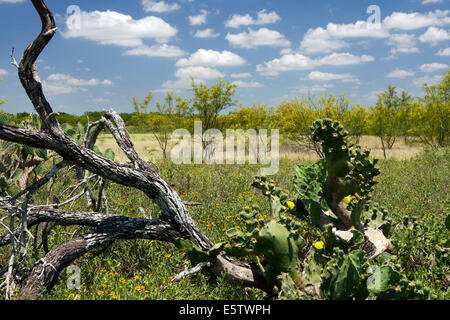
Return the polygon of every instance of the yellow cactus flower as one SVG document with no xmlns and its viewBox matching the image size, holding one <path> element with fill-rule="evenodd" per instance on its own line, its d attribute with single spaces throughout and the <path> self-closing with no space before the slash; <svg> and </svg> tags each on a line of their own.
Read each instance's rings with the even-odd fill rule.
<svg viewBox="0 0 450 320">
<path fill-rule="evenodd" d="M 322 250 L 323 249 L 325 244 L 324 243 L 323 241 L 318 241 L 314 243 L 314 247 L 318 250 Z"/>
<path fill-rule="evenodd" d="M 348 205 L 354 197 L 350 195 L 348 196 L 343 199 L 343 202 Z"/>
<path fill-rule="evenodd" d="M 291 201 L 287 201 L 286 203 L 289 209 L 292 210 L 295 208 L 295 204 Z"/>
</svg>

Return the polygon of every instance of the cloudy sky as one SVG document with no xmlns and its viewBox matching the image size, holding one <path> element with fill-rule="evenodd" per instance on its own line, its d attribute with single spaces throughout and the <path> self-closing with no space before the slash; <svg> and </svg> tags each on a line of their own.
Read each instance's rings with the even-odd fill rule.
<svg viewBox="0 0 450 320">
<path fill-rule="evenodd" d="M 436 83 L 450 66 L 450 0 L 414 0 L 378 1 L 348 0 L 344 1 L 240 0 L 172 0 L 162 1 L 140 0 L 108 0 L 85 1 L 47 0 L 47 4 L 55 15 L 59 31 L 39 59 L 38 67 L 45 91 L 55 111 L 81 114 L 86 111 L 114 108 L 120 112 L 132 112 L 131 95 L 142 100 L 150 89 L 155 93 L 155 99 L 162 99 L 168 90 L 182 96 L 189 96 L 190 77 L 211 84 L 220 78 L 238 84 L 237 101 L 247 106 L 257 103 L 276 105 L 282 101 L 308 94 L 319 95 L 328 92 L 347 95 L 354 104 L 370 105 L 376 101 L 376 94 L 386 89 L 389 83 L 416 96 L 422 95 L 421 83 Z M 10 112 L 32 111 L 31 106 L 18 80 L 16 70 L 10 63 L 11 48 L 15 47 L 17 59 L 40 30 L 40 21 L 29 0 L 0 0 L 0 77 L 5 79 L 0 85 L 0 97 L 10 99 L 2 108 Z"/>
</svg>

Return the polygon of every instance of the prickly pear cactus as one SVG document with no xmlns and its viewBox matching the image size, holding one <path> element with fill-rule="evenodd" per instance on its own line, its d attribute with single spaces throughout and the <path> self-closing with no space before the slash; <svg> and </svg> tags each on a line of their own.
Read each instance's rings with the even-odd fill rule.
<svg viewBox="0 0 450 320">
<path fill-rule="evenodd" d="M 322 298 L 329 300 L 358 299 L 358 300 L 367 298 L 368 292 L 366 285 L 366 278 L 367 280 L 366 270 L 368 266 L 367 260 L 362 250 L 355 250 L 346 255 L 340 248 L 335 248 L 332 257 L 327 263 L 323 271 L 320 289 Z"/>
<path fill-rule="evenodd" d="M 298 205 L 297 215 L 308 221 L 312 225 L 319 226 L 323 212 L 329 212 L 331 217 L 335 217 L 349 230 L 353 228 L 360 230 L 369 227 L 382 230 L 386 237 L 390 226 L 384 211 L 371 202 L 371 193 L 376 184 L 375 177 L 381 173 L 376 167 L 377 159 L 369 159 L 370 151 L 364 150 L 347 140 L 348 134 L 338 122 L 326 119 L 315 121 L 311 128 L 313 132 L 312 138 L 315 143 L 321 146 L 324 157 L 312 166 L 297 166 L 295 175 L 294 184 L 299 196 L 297 200 Z"/>
<path fill-rule="evenodd" d="M 251 210 L 247 208 L 240 214 L 245 220 L 247 232 L 245 233 L 239 230 L 233 229 L 227 233 L 232 242 L 226 247 L 226 252 L 231 255 L 240 256 L 253 255 L 257 257 L 262 256 L 266 264 L 266 268 L 259 263 L 265 274 L 269 285 L 271 287 L 280 285 L 279 276 L 283 273 L 287 273 L 294 282 L 300 281 L 300 274 L 298 270 L 297 260 L 299 256 L 299 252 L 304 246 L 306 242 L 301 236 L 299 232 L 300 223 L 288 215 L 292 203 L 287 201 L 287 196 L 266 177 L 257 177 L 252 185 L 261 190 L 264 195 L 269 198 L 271 205 L 271 217 L 266 220 L 256 205 Z"/>
<path fill-rule="evenodd" d="M 337 122 L 327 119 L 315 121 L 311 128 L 313 132 L 312 138 L 314 142 L 321 146 L 324 158 L 315 165 L 317 174 L 316 180 L 305 175 L 306 169 L 302 168 L 297 170 L 296 181 L 304 180 L 303 185 L 310 185 L 315 182 L 315 193 L 320 196 L 323 208 L 325 204 L 349 227 L 361 228 L 361 214 L 366 207 L 365 205 L 370 199 L 370 194 L 373 190 L 375 183 L 374 178 L 381 173 L 376 167 L 377 161 L 369 159 L 370 151 L 367 150 L 363 151 L 360 147 L 355 145 L 347 140 L 348 132 Z M 295 185 L 306 206 L 312 200 L 317 202 L 317 196 L 312 198 L 305 194 L 304 189 L 297 183 Z M 343 216 L 340 206 L 349 211 L 350 211 L 350 217 Z M 324 170 L 319 171 L 317 167 Z"/>
<path fill-rule="evenodd" d="M 280 285 L 280 289 L 278 293 L 278 300 L 306 300 L 311 298 L 307 293 L 298 289 L 303 285 L 300 283 L 295 283 L 292 279 L 288 273 L 282 273 L 278 278 Z"/>
<path fill-rule="evenodd" d="M 400 265 L 383 265 L 379 266 L 375 265 L 370 267 L 368 271 L 370 275 L 367 282 L 367 287 L 370 293 L 380 300 L 421 300 L 436 299 L 435 295 L 431 293 L 430 289 L 423 286 L 422 282 L 415 282 L 407 280 L 401 273 Z"/>
<path fill-rule="evenodd" d="M 28 178 L 33 172 L 38 178 L 42 171 L 43 163 L 49 159 L 51 155 L 47 150 L 34 148 L 5 141 L 1 141 L 0 144 L 0 192 L 5 193 L 12 183 L 16 183 L 23 188 L 27 185 Z M 7 114 L 3 113 L 0 116 L 0 122 L 11 125 L 17 125 L 24 128 L 35 128 L 40 129 L 41 125 L 39 117 L 35 115 L 28 117 L 19 124 L 15 124 L 13 117 Z"/>
<path fill-rule="evenodd" d="M 380 173 L 376 166 L 377 161 L 368 158 L 370 153 L 347 141 L 348 134 L 339 123 L 328 120 L 315 121 L 312 127 L 314 141 L 322 146 L 324 157 L 312 166 L 298 166 L 295 173 L 294 186 L 298 194 L 297 199 L 291 199 L 267 177 L 256 177 L 252 185 L 268 198 L 270 205 L 270 212 L 262 212 L 256 205 L 251 208 L 245 208 L 239 215 L 246 221 L 244 230 L 236 228 L 227 231 L 230 242 L 220 244 L 208 252 L 203 252 L 191 244 L 181 241 L 177 245 L 185 250 L 195 263 L 221 253 L 229 256 L 253 258 L 265 275 L 272 294 L 276 294 L 279 299 L 426 299 L 433 298 L 429 290 L 418 283 L 410 283 L 402 276 L 400 268 L 392 264 L 390 255 L 386 253 L 390 226 L 387 211 L 371 201 L 371 193 L 376 183 L 374 179 Z M 321 236 L 321 240 L 307 243 L 300 233 L 307 228 L 317 230 Z M 377 237 L 381 239 L 382 247 L 377 247 L 374 241 Z M 348 220 L 342 221 L 345 214 Z"/>
</svg>

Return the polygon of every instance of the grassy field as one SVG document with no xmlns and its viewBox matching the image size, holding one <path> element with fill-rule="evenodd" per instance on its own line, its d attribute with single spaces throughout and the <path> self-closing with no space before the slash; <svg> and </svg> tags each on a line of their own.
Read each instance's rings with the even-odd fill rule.
<svg viewBox="0 0 450 320">
<path fill-rule="evenodd" d="M 441 299 L 449 299 L 449 260 L 447 251 L 449 235 L 444 224 L 449 205 L 449 151 L 427 152 L 408 160 L 389 159 L 380 161 L 381 175 L 373 198 L 390 211 L 390 217 L 396 226 L 392 232 L 392 239 L 398 259 L 410 280 L 421 280 Z M 81 269 L 82 282 L 80 290 L 69 290 L 66 286 L 67 276 L 64 272 L 54 290 L 42 299 L 243 299 L 264 299 L 264 294 L 256 289 L 247 289 L 227 283 L 221 278 L 211 279 L 200 273 L 179 283 L 170 284 L 171 278 L 183 269 L 188 262 L 183 254 L 170 244 L 140 240 L 117 242 L 100 254 L 91 253 L 75 262 Z M 225 241 L 224 231 L 237 225 L 244 227 L 238 214 L 242 208 L 257 203 L 262 207 L 267 206 L 266 200 L 251 187 L 253 177 L 259 173 L 259 166 L 209 166 L 203 165 L 177 166 L 167 162 L 160 165 L 161 175 L 176 188 L 184 200 L 204 203 L 201 207 L 190 208 L 192 215 L 206 235 L 214 241 Z M 159 215 L 157 209 L 145 196 L 132 189 L 111 184 L 106 193 L 115 214 L 142 217 L 138 207 L 145 207 L 147 217 Z M 295 165 L 308 162 L 282 158 L 280 172 L 273 178 L 284 190 L 293 191 L 292 182 Z M 76 234 L 85 232 L 84 228 L 65 229 L 57 227 L 52 233 L 50 240 L 53 245 Z M 304 230 L 308 245 L 317 240 L 318 231 L 312 229 Z M 85 201 L 81 200 L 71 209 L 84 209 Z M 71 177 L 67 175 L 58 182 L 62 184 L 70 183 Z M 40 197 L 46 197 L 44 191 Z"/>
<path fill-rule="evenodd" d="M 162 152 L 153 134 L 151 133 L 134 133 L 130 135 L 136 150 L 144 160 L 151 160 L 156 161 L 162 158 Z M 387 157 L 401 160 L 410 158 L 418 154 L 424 150 L 425 146 L 420 144 L 406 144 L 403 138 L 398 138 L 392 149 L 386 151 Z M 282 144 L 280 147 L 280 156 L 294 160 L 309 160 L 314 161 L 318 159 L 316 153 L 311 150 L 299 150 L 294 144 Z M 127 159 L 125 155 L 120 149 L 111 134 L 101 134 L 98 139 L 97 146 L 103 151 L 109 148 L 115 152 L 117 161 L 126 161 Z M 372 157 L 383 158 L 383 151 L 381 145 L 380 139 L 374 136 L 363 136 L 359 144 L 363 147 L 370 148 Z M 171 147 L 175 144 L 171 142 Z"/>
<path fill-rule="evenodd" d="M 419 280 L 432 289 L 439 299 L 449 299 L 450 267 L 447 249 L 449 245 L 449 233 L 445 226 L 445 218 L 448 213 L 450 184 L 449 175 L 450 150 L 428 151 L 420 147 L 410 148 L 399 143 L 390 155 L 395 157 L 380 161 L 381 174 L 373 199 L 388 209 L 390 218 L 395 226 L 390 233 L 398 260 L 410 280 Z M 172 245 L 153 241 L 118 241 L 103 251 L 92 252 L 75 262 L 81 269 L 81 288 L 77 290 L 68 290 L 66 282 L 69 275 L 62 273 L 57 284 L 51 293 L 44 295 L 41 299 L 81 299 L 85 300 L 146 299 L 264 299 L 264 293 L 256 289 L 248 289 L 227 283 L 221 278 L 212 279 L 203 274 L 199 274 L 178 283 L 170 283 L 171 278 L 182 271 L 188 262 L 186 256 Z M 175 165 L 168 161 L 164 162 L 157 156 L 161 176 L 173 186 L 185 201 L 202 202 L 202 206 L 190 208 L 190 212 L 203 232 L 214 242 L 225 241 L 225 230 L 238 226 L 245 228 L 238 213 L 245 207 L 257 203 L 261 208 L 269 210 L 268 204 L 263 196 L 251 187 L 254 176 L 258 175 L 260 167 L 256 165 Z M 158 208 L 142 194 L 133 189 L 110 184 L 105 191 L 111 208 L 111 213 L 135 217 L 158 217 Z M 296 165 L 309 163 L 316 157 L 284 154 L 280 161 L 280 170 L 273 178 L 281 188 L 294 195 L 293 180 Z M 71 228 L 55 227 L 50 236 L 50 247 L 86 231 L 84 227 Z M 132 135 L 137 149 L 147 160 L 153 157 L 148 148 L 158 148 L 156 144 L 148 146 L 148 135 Z M 72 184 L 74 176 L 63 171 L 52 190 L 63 190 L 64 186 Z M 303 235 L 308 242 L 308 247 L 318 239 L 319 231 L 308 227 Z M 101 150 L 113 146 L 110 136 L 101 136 L 99 145 Z M 67 210 L 86 210 L 86 200 L 82 198 Z M 37 195 L 36 202 L 45 202 L 49 193 L 44 187 Z M 378 141 L 371 137 L 364 137 L 361 144 L 374 147 Z M 6 248 L 0 248 L 0 265 L 6 265 L 7 253 Z M 140 212 L 139 205 L 146 209 L 145 215 Z M 115 149 L 120 161 L 120 151 Z"/>
</svg>

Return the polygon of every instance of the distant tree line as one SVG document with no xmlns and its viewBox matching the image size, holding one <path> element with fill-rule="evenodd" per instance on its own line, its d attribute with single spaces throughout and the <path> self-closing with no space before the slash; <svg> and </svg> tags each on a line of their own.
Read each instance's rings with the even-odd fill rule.
<svg viewBox="0 0 450 320">
<path fill-rule="evenodd" d="M 177 128 L 184 128 L 193 132 L 194 120 L 202 121 L 204 131 L 213 128 L 221 130 L 228 129 L 265 129 L 276 128 L 280 130 L 285 142 L 312 147 L 309 128 L 315 120 L 325 118 L 340 121 L 358 143 L 362 135 L 373 135 L 379 137 L 384 153 L 392 148 L 398 139 L 403 138 L 406 142 L 419 141 L 434 147 L 443 147 L 448 145 L 450 98 L 450 70 L 448 70 L 438 85 L 423 84 L 425 96 L 421 98 L 414 98 L 405 91 L 401 92 L 391 85 L 383 92 L 378 95 L 378 99 L 374 106 L 351 105 L 350 100 L 344 95 L 336 96 L 330 93 L 315 97 L 310 95 L 282 102 L 277 106 L 269 106 L 265 104 L 256 104 L 250 107 L 241 106 L 230 112 L 230 108 L 238 104 L 233 99 L 237 86 L 221 80 L 210 86 L 203 83 L 197 84 L 192 78 L 192 98 L 176 97 L 173 92 L 167 92 L 164 101 L 155 101 L 152 106 L 153 94 L 150 90 L 142 102 L 132 96 L 133 113 L 119 113 L 131 133 L 153 133 L 166 156 L 171 132 Z M 98 121 L 102 116 L 103 112 L 87 112 L 82 115 L 74 115 L 61 112 L 57 117 L 58 121 L 75 127 L 79 123 L 84 126 L 89 122 Z M 28 113 L 19 113 L 14 116 L 14 121 L 17 125 L 30 118 Z"/>
</svg>

